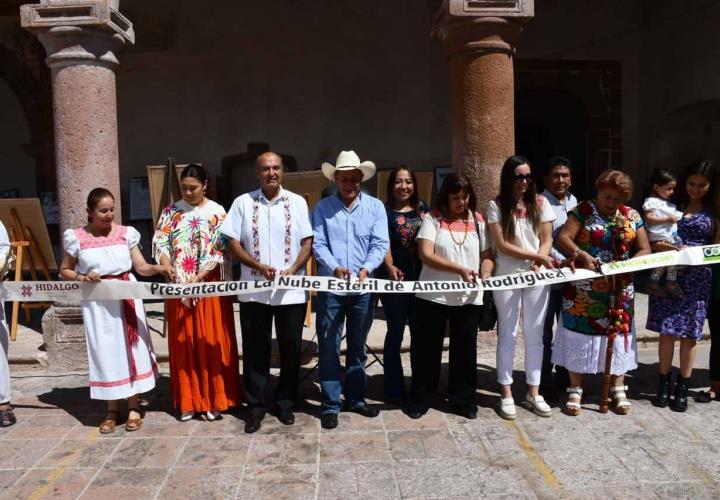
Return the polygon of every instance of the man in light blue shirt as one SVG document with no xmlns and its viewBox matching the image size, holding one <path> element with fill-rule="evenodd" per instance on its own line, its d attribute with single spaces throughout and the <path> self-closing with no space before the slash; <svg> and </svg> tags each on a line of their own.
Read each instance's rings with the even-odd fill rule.
<svg viewBox="0 0 720 500">
<path fill-rule="evenodd" d="M 322 165 L 323 173 L 337 184 L 338 193 L 319 201 L 312 216 L 314 254 L 318 264 L 319 275 L 363 281 L 381 264 L 389 246 L 388 226 L 385 208 L 379 200 L 360 192 L 361 183 L 375 175 L 375 165 L 368 161 L 361 163 L 354 151 L 342 151 L 335 166 L 328 163 Z M 322 427 L 329 429 L 336 427 L 343 389 L 341 381 L 340 348 L 344 323 L 347 318 L 346 333 L 347 352 L 346 357 L 345 400 L 346 409 L 367 417 L 375 417 L 379 413 L 377 408 L 368 406 L 364 400 L 367 384 L 365 369 L 366 355 L 365 346 L 373 315 L 373 296 L 369 293 L 340 293 L 320 292 L 317 299 L 316 319 L 319 350 L 319 375 L 322 393 Z"/>
<path fill-rule="evenodd" d="M 546 165 L 543 178 L 545 189 L 541 194 L 546 198 L 552 207 L 556 216 L 553 222 L 553 241 L 556 242 L 560 230 L 567 220 L 569 214 L 577 205 L 577 199 L 569 191 L 572 184 L 571 161 L 563 156 L 556 156 L 549 159 Z M 553 366 L 551 362 L 553 334 L 553 328 L 562 308 L 562 285 L 556 285 L 551 289 L 545 321 L 543 338 L 544 350 L 540 391 L 546 399 L 552 400 L 557 398 L 553 384 Z M 567 371 L 564 367 L 556 366 L 555 384 L 563 389 L 569 385 L 569 377 Z M 563 261 L 565 257 L 554 244 L 550 256 L 559 261 Z"/>
</svg>

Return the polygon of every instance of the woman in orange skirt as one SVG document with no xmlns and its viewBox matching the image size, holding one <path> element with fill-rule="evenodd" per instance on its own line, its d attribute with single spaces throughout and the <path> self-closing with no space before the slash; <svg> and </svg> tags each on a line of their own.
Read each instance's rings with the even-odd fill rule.
<svg viewBox="0 0 720 500">
<path fill-rule="evenodd" d="M 166 309 L 171 381 L 174 404 L 180 415 L 180 421 L 188 421 L 197 413 L 203 413 L 209 422 L 221 418 L 221 412 L 239 405 L 241 401 L 237 344 L 231 298 L 218 296 L 198 299 L 189 298 L 168 300 Z M 153 252 L 157 262 L 171 264 L 175 268 L 178 283 L 195 283 L 205 281 L 218 281 L 224 278 L 223 242 L 217 229 L 226 216 L 223 207 L 206 197 L 207 175 L 200 165 L 188 165 L 181 174 L 182 199 L 166 207 L 161 214 L 153 240 Z"/>
</svg>

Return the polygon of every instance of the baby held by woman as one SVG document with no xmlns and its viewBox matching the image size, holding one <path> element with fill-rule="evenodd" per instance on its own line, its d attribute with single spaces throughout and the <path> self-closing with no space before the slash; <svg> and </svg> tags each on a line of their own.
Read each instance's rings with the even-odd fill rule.
<svg viewBox="0 0 720 500">
<path fill-rule="evenodd" d="M 647 233 L 654 252 L 673 250 L 679 250 L 682 243 L 678 235 L 677 222 L 682 218 L 682 214 L 671 200 L 678 181 L 674 174 L 666 170 L 658 168 L 653 171 L 649 181 L 649 195 L 644 201 L 642 207 L 646 224 Z M 647 289 L 648 293 L 656 296 L 665 297 L 669 295 L 679 297 L 684 294 L 676 282 L 678 266 L 669 266 L 651 269 L 651 281 Z M 664 286 L 660 283 L 664 275 Z"/>
</svg>

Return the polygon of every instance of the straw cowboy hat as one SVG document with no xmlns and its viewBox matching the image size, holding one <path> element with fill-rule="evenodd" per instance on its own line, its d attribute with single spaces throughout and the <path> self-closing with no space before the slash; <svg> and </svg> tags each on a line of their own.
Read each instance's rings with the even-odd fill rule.
<svg viewBox="0 0 720 500">
<path fill-rule="evenodd" d="M 362 181 L 365 182 L 374 176 L 376 172 L 376 165 L 371 161 L 367 161 L 361 162 L 357 154 L 353 151 L 342 151 L 338 157 L 335 166 L 327 162 L 323 163 L 321 167 L 323 173 L 329 180 L 334 180 L 334 175 L 336 171 L 343 171 L 359 169 L 363 173 L 363 177 Z"/>
</svg>

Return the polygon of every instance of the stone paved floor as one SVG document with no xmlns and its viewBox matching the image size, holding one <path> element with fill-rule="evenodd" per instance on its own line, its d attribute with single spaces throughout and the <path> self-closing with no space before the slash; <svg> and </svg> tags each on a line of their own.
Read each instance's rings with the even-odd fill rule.
<svg viewBox="0 0 720 500">
<path fill-rule="evenodd" d="M 628 417 L 597 413 L 598 379 L 588 384 L 585 411 L 575 419 L 556 412 L 551 419 L 542 419 L 521 408 L 517 422 L 505 422 L 495 414 L 496 393 L 485 389 L 493 387 L 493 356 L 489 353 L 478 356 L 480 416 L 472 421 L 449 414 L 442 400 L 421 420 L 411 420 L 391 404 L 374 420 L 342 412 L 337 430 L 321 431 L 318 418 L 318 388 L 308 380 L 302 387 L 306 401 L 298 411 L 296 425 L 286 427 L 269 415 L 256 435 L 243 434 L 243 413 L 225 415 L 223 421 L 179 423 L 170 412 L 167 378 L 162 378 L 141 431 L 131 434 L 119 429 L 114 435 L 102 436 L 95 430 L 102 416 L 102 405 L 89 401 L 85 376 L 56 376 L 36 370 L 24 372 L 14 368 L 13 389 L 20 423 L 0 432 L 0 494 L 4 498 L 269 498 L 411 498 L 426 497 L 707 498 L 720 497 L 720 402 L 702 405 L 692 402 L 688 413 L 679 414 L 651 407 L 649 399 L 654 392 L 656 350 L 641 349 L 641 367 L 630 382 L 633 411 Z M 370 368 L 370 396 L 381 394 L 381 372 L 377 364 Z M 702 346 L 698 358 L 697 383 L 707 380 L 707 345 Z M 523 393 L 518 383 L 516 399 Z"/>
</svg>

